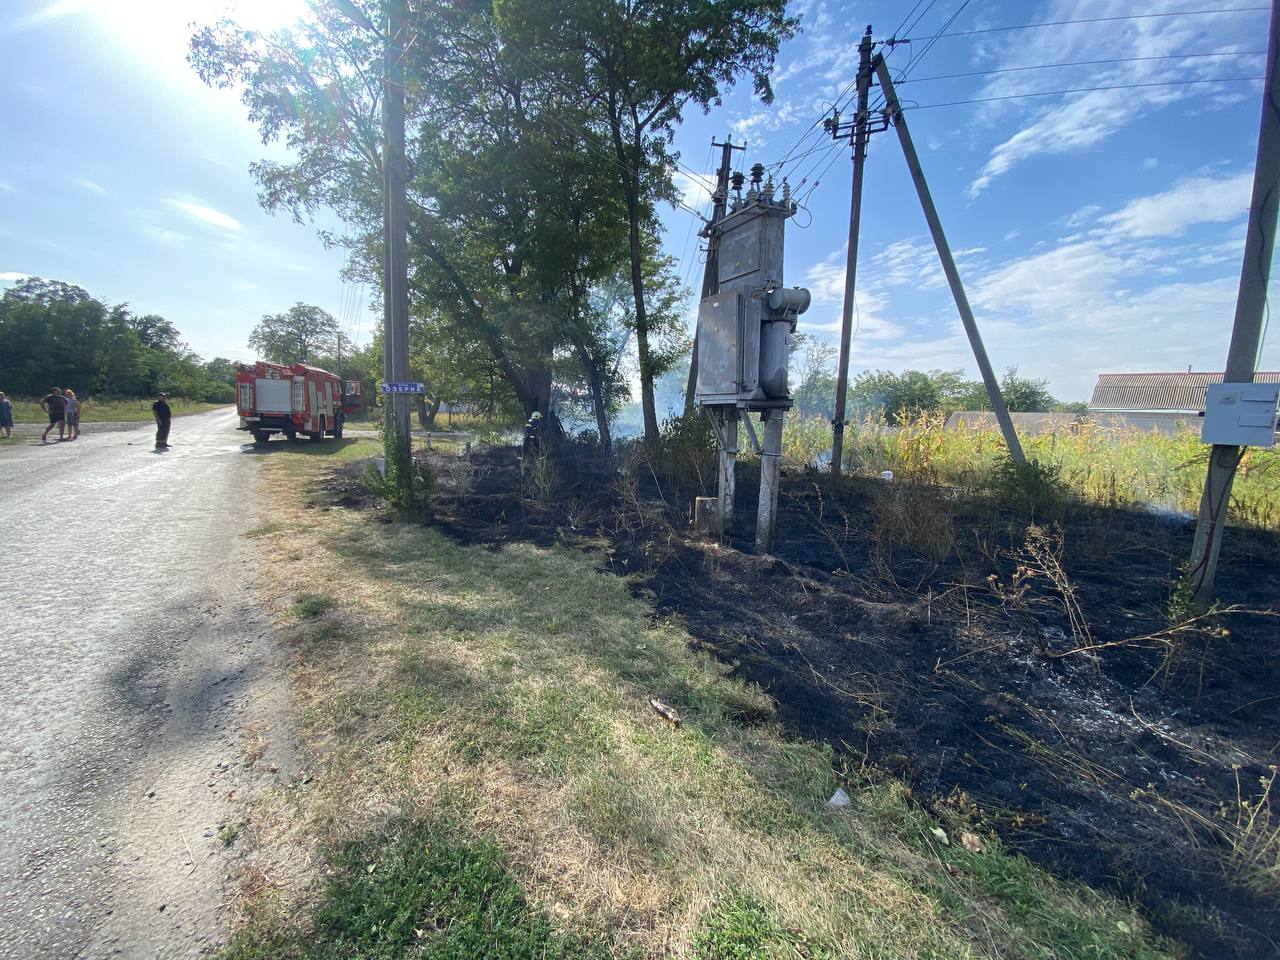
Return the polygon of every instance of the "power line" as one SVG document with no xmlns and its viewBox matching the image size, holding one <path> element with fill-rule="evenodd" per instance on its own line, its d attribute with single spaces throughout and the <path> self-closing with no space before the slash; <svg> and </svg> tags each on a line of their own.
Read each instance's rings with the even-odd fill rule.
<svg viewBox="0 0 1280 960">
<path fill-rule="evenodd" d="M 964 0 L 951 16 L 943 25 L 941 29 L 931 37 L 918 57 L 913 56 L 901 76 L 900 80 L 906 78 L 910 73 L 931 50 L 937 42 L 955 22 L 968 5 L 971 0 Z"/>
<path fill-rule="evenodd" d="M 1200 16 L 1269 11 L 1269 7 L 1258 6 L 1254 7 L 1224 8 L 1188 11 L 1180 11 L 1084 18 L 987 28 L 951 33 L 938 33 L 933 39 L 962 37 L 1043 27 L 1172 17 L 1183 16 Z M 897 43 L 911 43 L 912 39 L 903 39 Z"/>
<path fill-rule="evenodd" d="M 1265 77 L 1256 76 L 1252 77 L 1232 77 L 1132 83 L 1079 88 L 962 100 L 931 104 L 916 105 L 907 109 L 916 111 L 948 106 L 963 105 L 1037 97 L 1053 96 L 1100 91 L 1169 86 L 1221 83 L 1263 81 Z"/>
<path fill-rule="evenodd" d="M 924 0 L 916 0 L 916 2 L 903 19 L 889 36 L 896 36 L 903 28 L 905 24 L 909 21 Z"/>
<path fill-rule="evenodd" d="M 900 78 L 897 83 L 915 82 L 919 83 L 942 80 L 1052 68 L 1168 60 L 1192 58 L 1244 56 L 1258 56 L 1267 54 L 1265 50 L 1259 51 L 1242 51 L 1222 53 L 1196 53 L 1155 56 L 1112 58 L 1054 63 L 992 69 L 910 79 Z"/>
</svg>

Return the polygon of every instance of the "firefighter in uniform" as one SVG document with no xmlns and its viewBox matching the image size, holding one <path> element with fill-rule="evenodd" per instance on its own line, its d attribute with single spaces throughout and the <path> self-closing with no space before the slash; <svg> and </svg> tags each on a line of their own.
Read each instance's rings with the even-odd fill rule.
<svg viewBox="0 0 1280 960">
<path fill-rule="evenodd" d="M 535 410 L 525 424 L 523 436 L 523 453 L 526 457 L 531 455 L 536 456 L 540 454 L 542 450 L 543 417 L 541 413 Z"/>
</svg>

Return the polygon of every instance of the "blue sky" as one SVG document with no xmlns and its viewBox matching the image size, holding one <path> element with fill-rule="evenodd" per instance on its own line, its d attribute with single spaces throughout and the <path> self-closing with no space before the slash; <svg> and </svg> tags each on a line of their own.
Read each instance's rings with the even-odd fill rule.
<svg viewBox="0 0 1280 960">
<path fill-rule="evenodd" d="M 1233 14 L 1156 17 L 942 38 L 914 64 L 900 90 L 914 137 L 994 364 L 1048 379 L 1059 397 L 1085 400 L 1100 370 L 1222 369 L 1234 306 L 1260 111 L 1260 82 L 1138 87 L 923 109 L 942 102 L 1171 80 L 1261 76 L 1265 49 L 1267 14 L 1254 10 Z M 249 358 L 244 341 L 257 318 L 301 300 L 318 304 L 367 334 L 369 293 L 340 282 L 341 255 L 323 248 L 312 229 L 260 211 L 246 167 L 280 148 L 262 146 L 233 93 L 205 89 L 183 61 L 188 22 L 211 20 L 231 4 L 194 0 L 8 0 L 0 17 L 0 81 L 6 112 L 0 146 L 0 280 L 30 273 L 78 282 L 100 297 L 167 315 L 201 354 Z M 748 142 L 744 164 L 778 162 L 798 140 L 800 157 L 784 169 L 806 204 L 787 236 L 787 282 L 811 287 L 815 301 L 800 327 L 826 338 L 838 333 L 849 194 L 849 150 L 805 133 L 853 77 L 858 37 L 868 23 L 882 39 L 898 27 L 914 2 L 801 2 L 805 31 L 780 50 L 772 107 L 752 102 L 747 85 L 706 116 L 690 111 L 675 142 L 690 171 L 711 176 L 711 137 Z M 873 137 L 867 168 L 853 369 L 962 368 L 975 372 L 893 133 Z M 953 31 L 1108 16 L 1263 6 L 1258 0 L 972 0 L 924 0 L 889 63 L 899 74 L 958 8 Z M 695 289 L 701 276 L 689 214 L 667 212 L 667 246 Z M 302 10 L 301 0 L 257 0 L 244 15 L 260 28 L 284 21 Z M 1085 60 L 1115 62 L 933 80 L 937 76 Z M 1280 332 L 1264 348 L 1262 366 L 1280 368 Z M 688 202 L 706 207 L 696 178 L 681 175 Z"/>
</svg>

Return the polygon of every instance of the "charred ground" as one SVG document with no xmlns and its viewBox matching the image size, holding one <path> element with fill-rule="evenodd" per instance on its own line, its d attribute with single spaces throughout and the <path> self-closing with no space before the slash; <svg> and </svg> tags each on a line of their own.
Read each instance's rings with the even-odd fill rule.
<svg viewBox="0 0 1280 960">
<path fill-rule="evenodd" d="M 466 459 L 438 457 L 434 523 L 463 542 L 496 546 L 518 540 L 590 550 L 652 601 L 658 615 L 683 619 L 698 642 L 775 698 L 778 719 L 798 736 L 829 743 L 852 770 L 907 780 L 920 801 L 951 823 L 998 834 L 1006 845 L 1053 869 L 1139 901 L 1157 927 L 1203 957 L 1276 955 L 1280 932 L 1275 872 L 1279 825 L 1265 793 L 1280 747 L 1280 620 L 1273 614 L 1280 591 L 1280 538 L 1270 532 L 1231 530 L 1219 574 L 1222 612 L 1184 625 L 1175 586 L 1192 537 L 1188 523 L 1147 513 L 1017 496 L 966 496 L 934 486 L 794 472 L 785 475 L 775 557 L 752 555 L 756 489 L 749 465 L 742 470 L 735 523 L 724 545 L 699 539 L 687 522 L 698 479 L 668 462 L 610 458 L 571 448 L 552 462 L 526 463 L 511 449 L 495 448 Z M 347 507 L 370 503 L 351 472 L 333 483 Z"/>
</svg>

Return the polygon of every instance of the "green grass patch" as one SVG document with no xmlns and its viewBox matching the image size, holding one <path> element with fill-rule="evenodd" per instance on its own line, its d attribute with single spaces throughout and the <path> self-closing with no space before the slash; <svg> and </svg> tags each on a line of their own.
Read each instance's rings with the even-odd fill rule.
<svg viewBox="0 0 1280 960">
<path fill-rule="evenodd" d="M 326 594 L 304 593 L 297 598 L 292 605 L 292 612 L 299 619 L 313 619 L 338 606 L 338 601 L 335 597 Z"/>
<path fill-rule="evenodd" d="M 223 955 L 228 960 L 271 960 L 278 957 L 310 960 L 428 958 L 432 960 L 589 960 L 611 956 L 603 946 L 588 937 L 556 930 L 545 912 L 532 907 L 497 845 L 488 839 L 473 840 L 448 821 L 418 822 L 345 844 L 331 859 L 332 876 L 311 915 L 309 928 L 278 933 L 264 939 L 242 934 Z"/>
<path fill-rule="evenodd" d="M 800 951 L 797 935 L 783 928 L 754 898 L 735 895 L 716 903 L 703 920 L 693 939 L 692 956 L 697 960 L 755 960 L 784 956 L 825 957 L 830 954 Z"/>
</svg>

